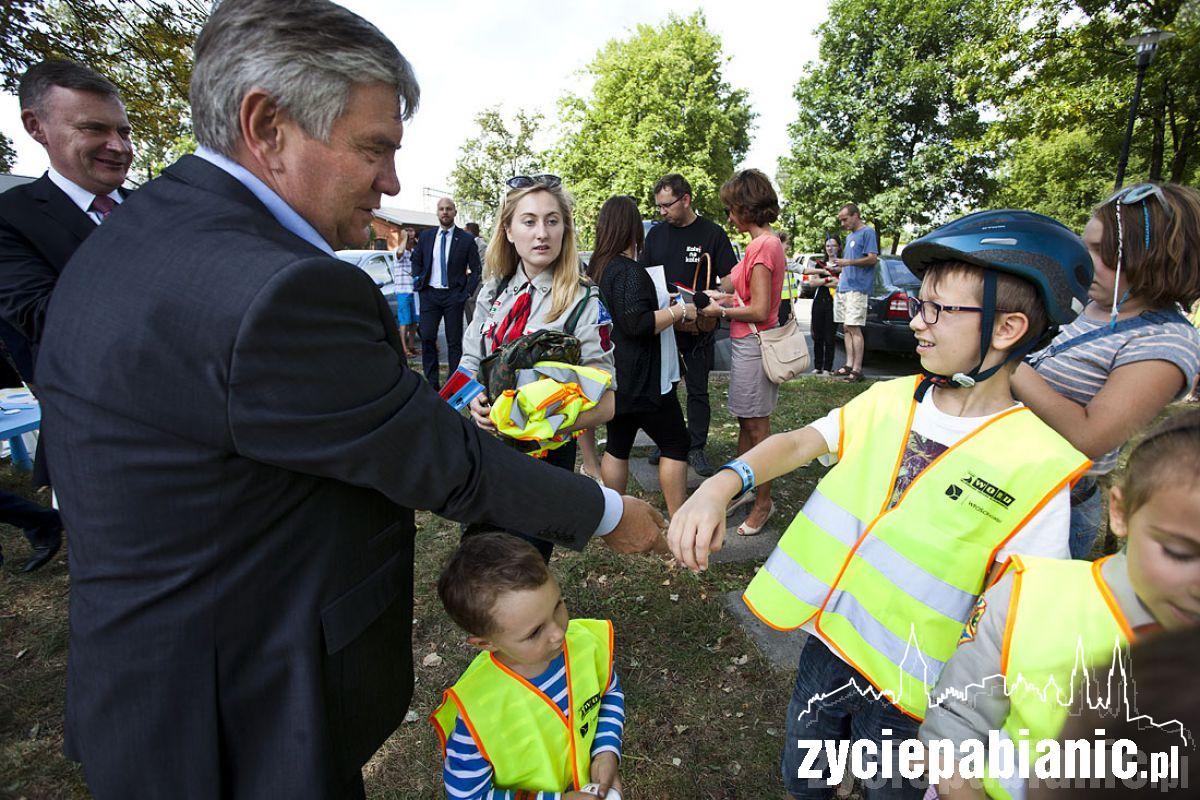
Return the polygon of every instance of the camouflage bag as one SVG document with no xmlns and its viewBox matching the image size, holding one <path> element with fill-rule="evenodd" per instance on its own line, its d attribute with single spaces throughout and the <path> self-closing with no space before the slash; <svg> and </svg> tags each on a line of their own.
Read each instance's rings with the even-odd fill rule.
<svg viewBox="0 0 1200 800">
<path fill-rule="evenodd" d="M 531 369 L 536 362 L 551 361 L 579 365 L 581 358 L 581 343 L 575 336 L 556 330 L 544 329 L 523 336 L 516 340 L 504 345 L 481 361 L 479 369 L 479 380 L 484 386 L 489 398 L 498 398 L 506 390 L 517 388 L 518 372 L 523 369 Z"/>
</svg>

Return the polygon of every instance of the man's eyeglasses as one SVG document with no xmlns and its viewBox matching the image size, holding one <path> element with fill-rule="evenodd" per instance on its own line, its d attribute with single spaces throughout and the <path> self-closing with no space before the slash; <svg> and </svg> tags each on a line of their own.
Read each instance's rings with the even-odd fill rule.
<svg viewBox="0 0 1200 800">
<path fill-rule="evenodd" d="M 928 325 L 937 324 L 941 311 L 962 311 L 982 313 L 984 308 L 976 306 L 954 305 L 945 305 L 929 300 L 922 300 L 909 296 L 908 303 L 910 318 L 916 318 L 919 314 L 922 320 Z"/>
<path fill-rule="evenodd" d="M 665 211 L 670 208 L 681 200 L 684 196 L 680 196 L 668 203 L 656 203 L 656 207 L 661 211 Z"/>
<path fill-rule="evenodd" d="M 554 188 L 561 185 L 562 180 L 559 176 L 551 174 L 537 174 L 539 175 L 528 176 L 524 175 L 512 177 L 505 182 L 508 188 L 514 190 L 528 188 L 534 186 L 542 186 L 546 188 Z"/>
</svg>

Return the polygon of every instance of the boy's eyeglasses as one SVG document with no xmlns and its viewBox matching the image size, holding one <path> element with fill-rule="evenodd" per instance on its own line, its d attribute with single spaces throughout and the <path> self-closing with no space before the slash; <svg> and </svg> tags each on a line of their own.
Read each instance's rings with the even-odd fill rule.
<svg viewBox="0 0 1200 800">
<path fill-rule="evenodd" d="M 542 186 L 546 188 L 555 188 L 561 185 L 562 180 L 559 176 L 551 174 L 537 174 L 539 175 L 528 176 L 524 175 L 512 177 L 505 182 L 508 188 L 514 190 L 528 188 L 534 186 Z"/>
<path fill-rule="evenodd" d="M 983 313 L 985 309 L 977 306 L 957 305 L 946 305 L 933 301 L 927 300 L 923 301 L 911 295 L 908 299 L 908 306 L 910 318 L 915 318 L 919 315 L 924 322 L 929 325 L 937 324 L 941 311 L 949 311 L 954 312 L 958 311 Z M 996 313 L 1011 313 L 1001 309 L 996 309 Z"/>
</svg>

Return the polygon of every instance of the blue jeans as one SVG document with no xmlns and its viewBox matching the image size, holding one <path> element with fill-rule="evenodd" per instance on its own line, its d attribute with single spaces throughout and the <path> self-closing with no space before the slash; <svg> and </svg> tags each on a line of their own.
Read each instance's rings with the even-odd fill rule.
<svg viewBox="0 0 1200 800">
<path fill-rule="evenodd" d="M 1088 560 L 1092 552 L 1100 527 L 1103 515 L 1102 493 L 1097 486 L 1095 491 L 1088 498 L 1077 503 L 1073 498 L 1071 506 L 1069 533 L 1069 546 L 1071 559 Z M 1080 480 L 1072 493 L 1077 496 L 1087 491 L 1089 480 L 1094 487 L 1097 479 L 1089 476 Z"/>
<path fill-rule="evenodd" d="M 834 798 L 837 786 L 827 786 L 823 780 L 799 778 L 798 773 L 806 759 L 807 749 L 799 747 L 798 740 L 851 740 L 868 739 L 878 744 L 885 738 L 890 739 L 895 749 L 902 740 L 917 738 L 919 722 L 905 715 L 888 702 L 864 697 L 854 686 L 822 699 L 818 695 L 833 693 L 853 679 L 858 687 L 869 688 L 871 684 L 815 637 L 810 635 L 800 655 L 794 692 L 788 707 L 782 769 L 785 787 L 792 797 L 801 800 Z M 920 800 L 926 791 L 924 782 L 909 781 L 898 777 L 888 780 L 874 779 L 862 781 L 868 800 Z M 829 776 L 828 761 L 823 752 L 811 768 Z M 891 730 L 887 738 L 882 732 L 885 728 Z"/>
</svg>

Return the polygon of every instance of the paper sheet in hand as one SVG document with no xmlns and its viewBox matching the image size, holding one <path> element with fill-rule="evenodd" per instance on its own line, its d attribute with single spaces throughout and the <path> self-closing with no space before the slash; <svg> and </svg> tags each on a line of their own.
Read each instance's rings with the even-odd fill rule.
<svg viewBox="0 0 1200 800">
<path fill-rule="evenodd" d="M 661 349 L 660 370 L 660 394 L 666 394 L 680 378 L 678 353 L 673 326 L 668 328 L 659 334 L 659 340 Z M 660 265 L 645 268 L 655 287 L 659 310 L 666 308 L 670 302 L 670 294 L 668 290 L 664 267 Z"/>
</svg>

